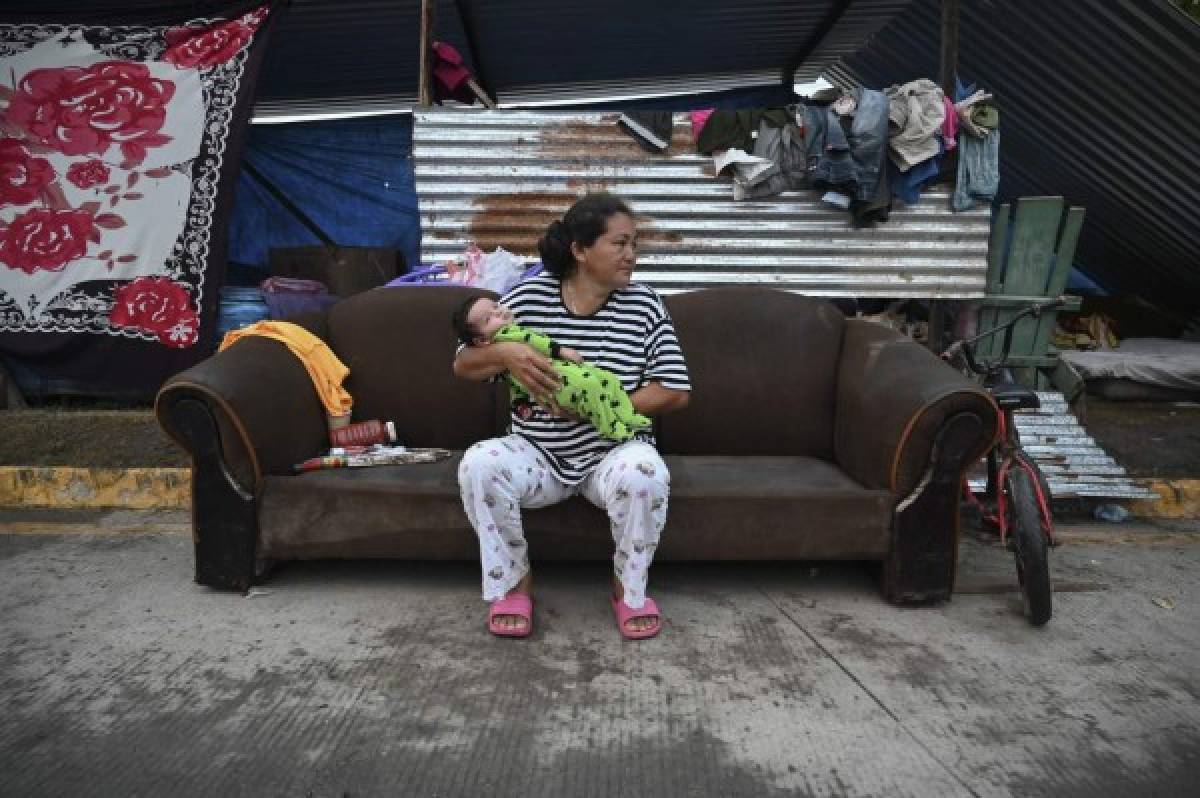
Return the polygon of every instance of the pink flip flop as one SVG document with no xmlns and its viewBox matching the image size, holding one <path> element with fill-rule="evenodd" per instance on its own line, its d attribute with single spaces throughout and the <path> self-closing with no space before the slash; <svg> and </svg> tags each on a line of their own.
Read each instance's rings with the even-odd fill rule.
<svg viewBox="0 0 1200 798">
<path fill-rule="evenodd" d="M 658 634 L 661 628 L 661 614 L 657 605 L 653 599 L 647 597 L 642 608 L 638 609 L 630 608 L 623 600 L 613 596 L 612 603 L 620 632 L 625 638 L 630 640 L 650 638 Z M 643 630 L 632 630 L 625 625 L 632 619 L 650 617 L 658 619 L 657 623 Z"/>
<path fill-rule="evenodd" d="M 532 630 L 533 603 L 529 595 L 514 591 L 510 591 L 503 599 L 496 600 L 491 603 L 488 615 L 488 628 L 491 633 L 498 636 L 515 637 L 524 637 L 529 635 Z M 517 628 L 508 628 L 500 625 L 497 621 L 497 616 L 516 616 L 525 620 L 525 626 Z"/>
</svg>

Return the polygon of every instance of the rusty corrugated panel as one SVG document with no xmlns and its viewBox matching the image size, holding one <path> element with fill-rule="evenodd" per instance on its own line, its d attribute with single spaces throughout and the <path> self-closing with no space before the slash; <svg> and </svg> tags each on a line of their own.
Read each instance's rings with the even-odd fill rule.
<svg viewBox="0 0 1200 798">
<path fill-rule="evenodd" d="M 950 213 L 947 191 L 928 192 L 917 206 L 899 206 L 888 222 L 871 228 L 855 228 L 848 214 L 821 203 L 817 192 L 789 192 L 767 201 L 734 202 L 729 179 L 715 177 L 711 159 L 695 153 L 685 115 L 678 115 L 669 156 L 648 155 L 616 127 L 617 113 L 496 112 L 434 109 L 414 114 L 414 154 L 416 182 L 422 225 L 422 260 L 434 261 L 458 254 L 472 241 L 487 251 L 498 245 L 518 254 L 535 257 L 537 236 L 586 191 L 607 190 L 625 197 L 639 214 L 643 240 L 638 278 L 667 293 L 705 287 L 758 283 L 823 296 L 976 298 L 984 294 L 990 210 Z"/>
<path fill-rule="evenodd" d="M 1001 198 L 1063 194 L 1070 204 L 1088 209 L 1075 260 L 1110 291 L 1136 293 L 1188 314 L 1200 309 L 1200 227 L 1192 218 L 1200 204 L 1200 147 L 1195 145 L 1200 93 L 1200 26 L 1167 0 L 1080 0 L 1061 2 L 961 2 L 959 72 L 994 93 L 1001 110 Z M 832 70 L 834 82 L 880 86 L 938 74 L 939 0 L 917 0 L 847 62 L 845 71 Z"/>
</svg>

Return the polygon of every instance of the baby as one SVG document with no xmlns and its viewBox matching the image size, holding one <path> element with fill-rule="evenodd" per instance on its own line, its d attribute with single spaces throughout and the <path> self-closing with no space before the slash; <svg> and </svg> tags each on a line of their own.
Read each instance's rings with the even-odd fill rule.
<svg viewBox="0 0 1200 798">
<path fill-rule="evenodd" d="M 545 335 L 526 329 L 514 323 L 512 311 L 488 297 L 473 297 L 464 302 L 453 315 L 453 323 L 461 341 L 468 346 L 481 346 L 499 342 L 517 342 L 529 345 L 541 354 L 550 358 L 561 379 L 561 387 L 553 396 L 555 403 L 591 422 L 602 436 L 617 441 L 628 441 L 637 431 L 651 428 L 652 421 L 636 412 L 618 377 L 610 371 L 584 363 L 579 353 L 569 347 L 562 347 Z M 529 391 L 510 374 L 505 374 L 515 399 L 529 398 Z"/>
</svg>

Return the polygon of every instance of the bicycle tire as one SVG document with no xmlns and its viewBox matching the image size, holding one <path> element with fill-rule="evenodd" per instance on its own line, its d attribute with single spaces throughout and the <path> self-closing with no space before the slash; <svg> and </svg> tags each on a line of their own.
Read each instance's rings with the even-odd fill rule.
<svg viewBox="0 0 1200 798">
<path fill-rule="evenodd" d="M 1048 563 L 1048 541 L 1042 527 L 1040 511 L 1032 478 L 1020 465 L 1014 463 L 1007 475 L 1007 507 L 1009 535 L 1012 541 L 1018 577 L 1028 620 L 1034 626 L 1043 626 L 1052 616 L 1052 591 Z"/>
</svg>

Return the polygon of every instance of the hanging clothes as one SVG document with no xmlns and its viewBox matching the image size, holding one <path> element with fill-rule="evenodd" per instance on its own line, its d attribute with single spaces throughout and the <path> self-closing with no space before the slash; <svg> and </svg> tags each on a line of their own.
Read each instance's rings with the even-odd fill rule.
<svg viewBox="0 0 1200 798">
<path fill-rule="evenodd" d="M 856 178 L 857 192 L 853 199 L 860 201 L 869 200 L 875 195 L 878 183 L 884 172 L 885 153 L 888 143 L 890 102 L 883 92 L 859 87 L 853 90 L 850 95 L 856 103 L 848 138 L 853 163 L 857 173 Z"/>
<path fill-rule="evenodd" d="M 902 172 L 938 154 L 939 148 L 935 135 L 941 131 L 946 113 L 943 91 L 929 79 L 920 79 L 898 86 L 889 87 L 885 92 L 889 100 L 889 145 L 891 158 Z"/>
<path fill-rule="evenodd" d="M 999 187 L 999 149 L 1000 133 L 997 128 L 981 138 L 968 135 L 959 136 L 959 157 L 955 191 L 952 198 L 951 206 L 954 211 L 963 211 L 973 208 L 977 201 L 992 202 Z"/>
<path fill-rule="evenodd" d="M 719 150 L 735 148 L 749 153 L 753 151 L 760 122 L 765 119 L 774 126 L 781 127 L 787 124 L 789 113 L 785 108 L 770 109 L 759 108 L 731 111 L 718 110 L 711 114 L 697 138 L 697 149 L 701 154 L 710 155 Z"/>
<path fill-rule="evenodd" d="M 778 128 L 765 119 L 760 124 L 753 155 L 770 160 L 771 165 L 753 180 L 734 180 L 734 200 L 759 199 L 776 195 L 784 191 L 802 188 L 807 185 L 807 154 L 804 132 L 792 121 L 795 117 L 790 116 L 788 124 Z"/>
<path fill-rule="evenodd" d="M 693 142 L 698 142 L 701 133 L 709 118 L 715 111 L 715 109 L 703 109 L 690 112 L 690 118 L 692 126 L 692 132 Z"/>
</svg>

